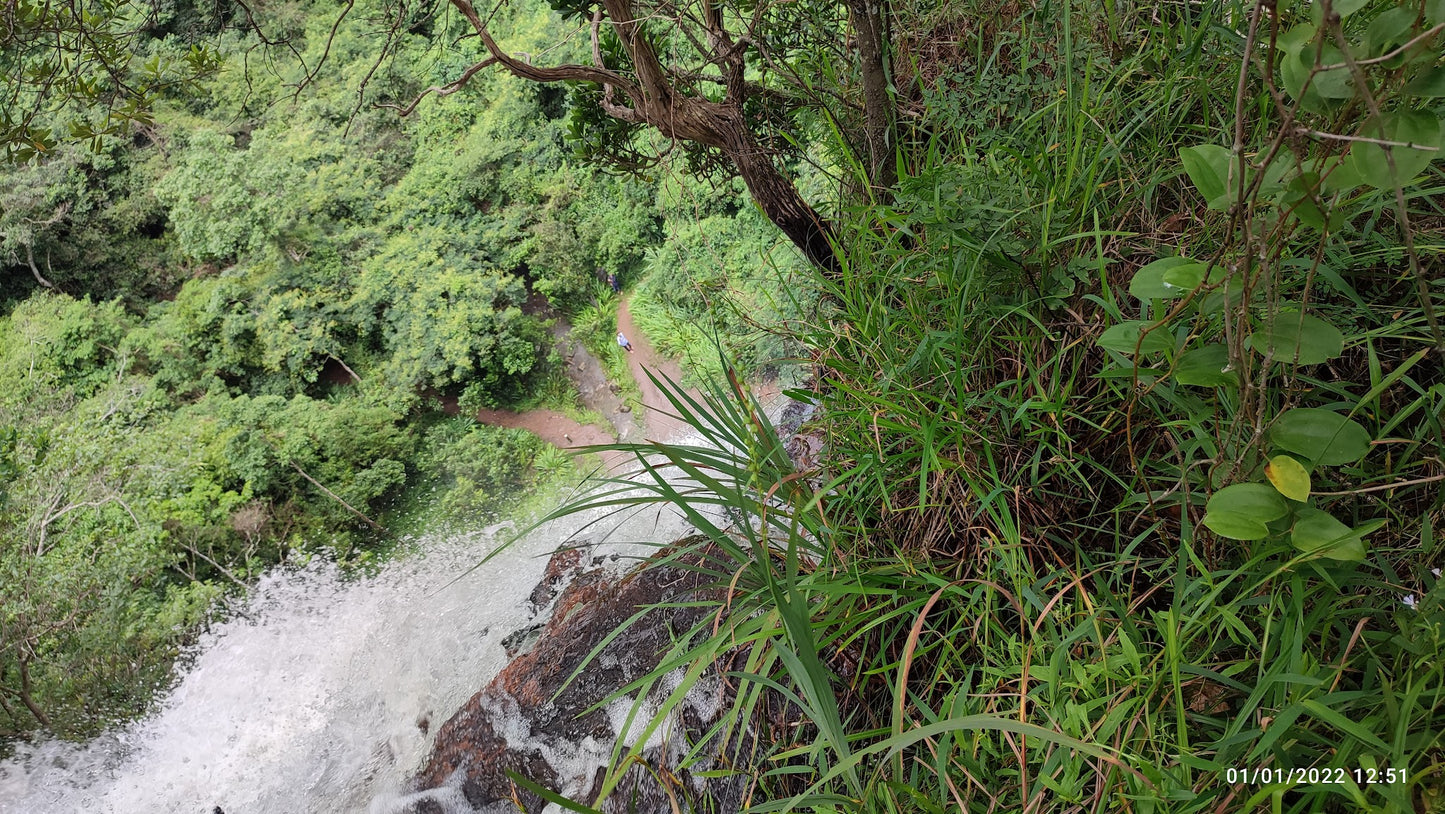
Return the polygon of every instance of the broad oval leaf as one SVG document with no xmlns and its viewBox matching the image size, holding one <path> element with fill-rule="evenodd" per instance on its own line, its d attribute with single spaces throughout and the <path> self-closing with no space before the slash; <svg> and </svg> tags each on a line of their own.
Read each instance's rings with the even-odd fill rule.
<svg viewBox="0 0 1445 814">
<path fill-rule="evenodd" d="M 1276 489 L 1261 483 L 1240 483 L 1223 488 L 1210 497 L 1206 505 L 1206 512 L 1213 513 L 1236 515 L 1254 520 L 1262 525 L 1285 516 L 1290 510 L 1288 505 Z"/>
<path fill-rule="evenodd" d="M 1282 414 L 1270 429 L 1271 441 L 1280 448 L 1299 455 L 1320 465 L 1333 466 L 1351 463 L 1363 457 L 1370 449 L 1371 437 L 1368 431 L 1357 422 L 1333 411 L 1316 408 L 1294 408 Z"/>
<path fill-rule="evenodd" d="M 1318 364 L 1341 355 L 1343 347 L 1343 337 L 1339 330 L 1329 323 L 1317 317 L 1294 311 L 1276 313 L 1262 329 L 1251 334 L 1248 339 L 1250 346 L 1262 355 L 1271 355 L 1274 361 L 1303 365 Z"/>
<path fill-rule="evenodd" d="M 1204 281 L 1207 269 L 1206 265 L 1202 263 L 1193 263 L 1173 267 L 1166 270 L 1163 275 L 1163 282 L 1164 286 L 1182 294 L 1191 291 L 1199 286 Z"/>
<path fill-rule="evenodd" d="M 1201 523 L 1219 536 L 1235 540 L 1248 541 L 1264 539 L 1270 534 L 1266 525 L 1248 516 L 1226 511 L 1207 512 Z"/>
<path fill-rule="evenodd" d="M 1174 379 L 1182 384 L 1206 387 L 1239 387 L 1238 371 L 1228 369 L 1230 362 L 1227 348 L 1224 344 L 1213 343 L 1191 350 L 1181 356 L 1173 371 Z"/>
<path fill-rule="evenodd" d="M 1288 455 L 1279 455 L 1270 459 L 1265 468 L 1265 476 L 1283 496 L 1302 503 L 1308 500 L 1312 487 L 1309 473 L 1302 464 Z"/>
<path fill-rule="evenodd" d="M 1316 72 L 1310 87 L 1322 97 L 1329 99 L 1349 99 L 1356 95 L 1350 72 L 1344 64 L 1344 56 L 1334 45 L 1326 44 L 1318 56 L 1318 66 L 1338 65 L 1342 67 Z M 1306 49 L 1304 53 L 1307 59 L 1313 63 L 1315 55 L 1312 49 Z"/>
<path fill-rule="evenodd" d="M 1397 174 L 1392 176 L 1384 147 L 1378 144 L 1360 141 L 1353 144 L 1349 152 L 1350 160 L 1365 182 L 1379 189 L 1393 189 L 1396 177 L 1402 186 L 1425 170 L 1431 161 L 1440 156 L 1442 127 L 1440 119 L 1429 111 L 1402 111 L 1384 115 L 1383 130 L 1367 124 L 1360 136 L 1371 138 L 1379 138 L 1399 144 L 1418 145 L 1419 149 L 1405 146 L 1391 146 Z"/>
<path fill-rule="evenodd" d="M 1402 89 L 1405 94 L 1426 98 L 1436 98 L 1445 97 L 1445 67 L 1436 66 L 1423 72 L 1408 83 Z"/>
<path fill-rule="evenodd" d="M 1307 24 L 1296 25 L 1279 36 L 1278 45 L 1283 56 L 1280 61 L 1280 75 L 1281 85 L 1288 94 L 1307 108 L 1318 111 L 1325 109 L 1325 103 L 1319 89 L 1318 77 L 1315 73 L 1318 29 L 1316 24 Z M 1314 3 L 1311 10 L 1317 10 L 1319 6 Z M 1326 48 L 1333 47 L 1326 43 Z"/>
<path fill-rule="evenodd" d="M 1329 558 L 1347 561 L 1357 561 L 1364 558 L 1365 548 L 1361 536 L 1326 512 L 1304 506 L 1300 509 L 1291 534 L 1291 544 L 1301 552 L 1319 554 Z"/>
<path fill-rule="evenodd" d="M 1341 561 L 1352 562 L 1359 562 L 1365 560 L 1366 546 L 1363 540 L 1356 536 L 1352 536 L 1330 546 L 1320 552 L 1325 557 Z"/>
<path fill-rule="evenodd" d="M 1196 260 L 1186 257 L 1169 257 L 1154 261 L 1140 268 L 1131 280 L 1129 288 L 1130 294 L 1141 300 L 1148 301 L 1155 299 L 1169 299 L 1178 297 L 1187 291 L 1167 283 L 1164 278 L 1165 273 L 1176 268 L 1200 264 Z"/>
<path fill-rule="evenodd" d="M 1101 334 L 1097 342 L 1099 346 L 1122 353 L 1132 355 L 1138 350 L 1141 354 L 1165 353 L 1173 347 L 1173 339 L 1169 331 L 1161 326 L 1155 328 L 1147 334 L 1143 333 L 1144 328 L 1155 323 L 1144 320 L 1131 320 L 1111 327 Z"/>
<path fill-rule="evenodd" d="M 1384 11 L 1372 20 L 1365 33 L 1364 42 L 1366 54 L 1371 57 L 1377 57 L 1396 46 L 1402 44 L 1410 39 L 1417 14 L 1416 9 L 1398 7 Z"/>
<path fill-rule="evenodd" d="M 1338 192 L 1352 190 L 1364 183 L 1363 178 L 1348 157 L 1343 155 L 1327 161 L 1321 172 L 1321 178 L 1323 187 L 1326 192 Z"/>
</svg>

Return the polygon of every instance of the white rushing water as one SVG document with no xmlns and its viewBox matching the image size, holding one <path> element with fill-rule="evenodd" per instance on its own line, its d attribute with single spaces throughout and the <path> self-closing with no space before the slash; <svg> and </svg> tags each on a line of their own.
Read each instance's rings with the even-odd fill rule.
<svg viewBox="0 0 1445 814">
<path fill-rule="evenodd" d="M 239 614 L 205 634 L 174 687 L 149 717 L 83 744 L 51 742 L 23 748 L 0 766 L 0 814 L 212 814 L 218 806 L 226 814 L 357 812 L 384 814 L 401 807 L 408 778 L 424 764 L 439 726 L 506 664 L 502 638 L 528 624 L 533 614 L 528 597 L 544 571 L 548 553 L 562 543 L 570 529 L 538 531 L 467 576 L 456 578 L 497 545 L 488 533 L 423 542 L 424 555 L 400 558 L 369 579 L 344 579 L 333 565 L 317 564 L 302 570 L 279 570 L 263 579 Z M 683 527 L 677 518 L 652 516 L 632 520 L 612 539 L 657 542 L 674 539 Z"/>
</svg>

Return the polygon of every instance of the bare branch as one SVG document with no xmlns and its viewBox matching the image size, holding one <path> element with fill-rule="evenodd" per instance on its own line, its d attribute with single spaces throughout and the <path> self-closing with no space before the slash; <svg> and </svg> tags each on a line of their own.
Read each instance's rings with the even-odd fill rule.
<svg viewBox="0 0 1445 814">
<path fill-rule="evenodd" d="M 485 23 L 468 0 L 450 0 L 475 29 L 489 52 L 510 72 L 518 77 L 538 82 L 585 81 L 601 84 L 615 84 L 631 94 L 633 87 L 625 78 L 611 71 L 590 66 L 570 64 L 551 67 L 539 67 L 518 59 L 503 50 L 492 37 Z"/>
<path fill-rule="evenodd" d="M 292 460 L 290 465 L 308 481 L 360 519 L 375 530 L 384 533 L 388 532 L 385 528 L 351 505 L 311 476 Z"/>
<path fill-rule="evenodd" d="M 34 277 L 40 285 L 46 288 L 55 289 L 55 285 L 41 274 L 35 262 L 33 255 L 33 246 L 28 241 L 25 245 L 26 251 L 27 261 Z"/>
<path fill-rule="evenodd" d="M 409 116 L 428 95 L 435 95 L 439 97 L 448 96 L 456 92 L 466 85 L 475 74 L 499 62 L 496 57 L 490 57 L 469 67 L 456 79 L 444 85 L 432 86 L 421 92 L 408 104 L 404 106 L 392 104 L 376 104 L 377 108 L 396 110 L 401 117 Z"/>
<path fill-rule="evenodd" d="M 1436 147 L 1428 145 L 1359 136 L 1344 135 L 1315 130 L 1301 127 L 1296 129 L 1296 134 L 1329 140 L 1370 143 L 1385 147 L 1395 147 L 1434 152 L 1440 149 Z"/>
<path fill-rule="evenodd" d="M 1390 52 L 1374 58 L 1354 61 L 1352 65 L 1360 67 L 1387 62 L 1403 54 L 1411 48 L 1425 40 L 1445 30 L 1445 23 L 1439 23 Z M 1316 68 L 1317 72 L 1322 72 L 1350 67 L 1352 62 L 1346 61 Z"/>
</svg>

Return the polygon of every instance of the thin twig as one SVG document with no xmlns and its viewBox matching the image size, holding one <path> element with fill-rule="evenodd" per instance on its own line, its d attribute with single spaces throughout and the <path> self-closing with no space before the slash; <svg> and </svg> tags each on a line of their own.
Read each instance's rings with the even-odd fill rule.
<svg viewBox="0 0 1445 814">
<path fill-rule="evenodd" d="M 1445 480 L 1445 474 L 1432 476 L 1356 489 L 1332 492 L 1312 491 L 1311 496 L 1341 496 L 1361 494 L 1380 491 L 1385 491 L 1393 489 Z"/>
<path fill-rule="evenodd" d="M 293 461 L 290 461 L 291 466 L 308 481 L 374 529 L 383 533 L 387 533 L 387 529 L 374 521 L 341 498 L 307 473 Z"/>
<path fill-rule="evenodd" d="M 1364 66 L 1378 64 L 1389 61 L 1404 53 L 1415 45 L 1445 30 L 1445 23 L 1440 23 L 1429 29 L 1390 52 L 1375 58 L 1354 61 L 1355 66 Z M 1319 72 L 1348 68 L 1350 64 L 1348 56 L 1346 61 L 1317 68 Z"/>
<path fill-rule="evenodd" d="M 1397 147 L 1434 152 L 1439 151 L 1437 147 L 1409 142 L 1403 142 L 1359 136 L 1353 136 L 1337 134 L 1300 127 L 1295 132 L 1300 135 L 1305 135 L 1325 139 L 1352 142 L 1361 142 L 1374 144 L 1384 147 Z"/>
</svg>

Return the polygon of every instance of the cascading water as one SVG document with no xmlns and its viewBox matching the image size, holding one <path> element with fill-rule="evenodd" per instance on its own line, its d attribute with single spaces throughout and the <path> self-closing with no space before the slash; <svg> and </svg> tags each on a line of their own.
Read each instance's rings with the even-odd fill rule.
<svg viewBox="0 0 1445 814">
<path fill-rule="evenodd" d="M 527 598 L 544 571 L 548 554 L 593 517 L 578 517 L 561 529 L 555 523 L 505 550 L 490 562 L 458 578 L 498 545 L 494 534 L 476 534 L 422 543 L 423 555 L 397 559 L 372 578 L 345 579 L 334 566 L 319 564 L 300 570 L 279 570 L 261 580 L 241 612 L 204 635 L 174 688 L 149 717 L 80 745 L 53 741 L 25 748 L 0 766 L 0 814 L 214 814 L 278 814 L 282 812 L 392 812 L 404 806 L 406 781 L 424 762 L 439 724 L 506 665 L 503 638 L 527 624 L 534 611 Z M 683 530 L 680 518 L 654 515 L 629 521 L 611 539 L 670 542 Z M 645 554 L 646 548 L 609 545 L 613 553 Z"/>
</svg>

